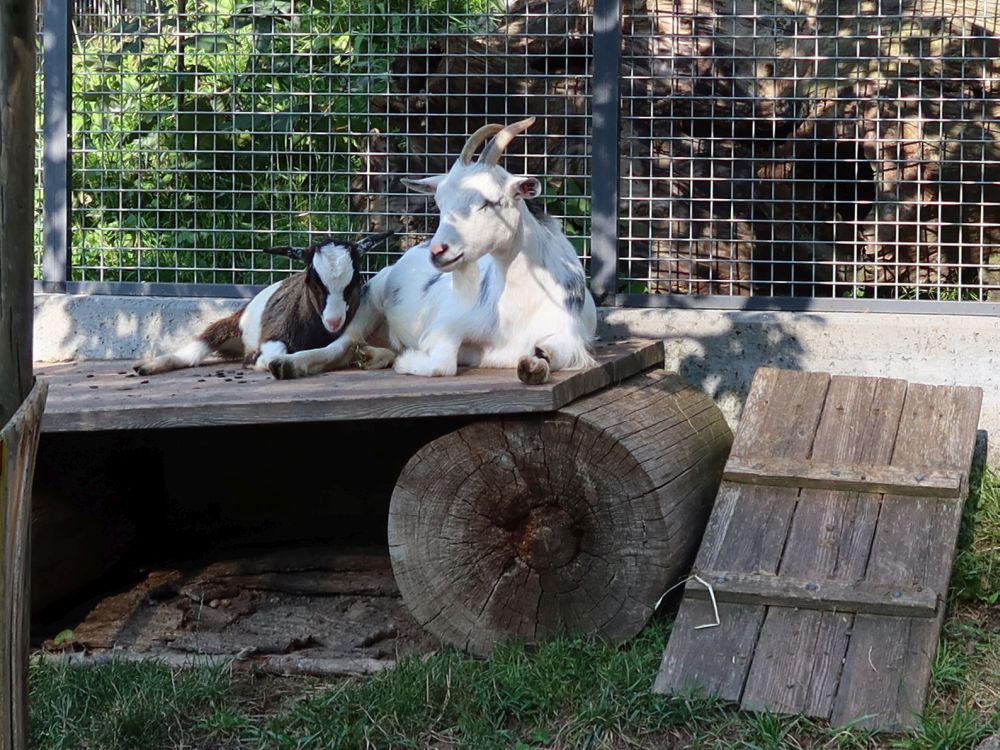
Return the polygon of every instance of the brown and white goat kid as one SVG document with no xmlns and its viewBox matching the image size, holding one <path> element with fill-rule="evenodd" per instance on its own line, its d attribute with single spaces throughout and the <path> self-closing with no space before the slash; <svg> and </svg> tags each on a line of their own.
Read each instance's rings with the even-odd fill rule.
<svg viewBox="0 0 1000 750">
<path fill-rule="evenodd" d="M 272 357 L 271 372 L 278 378 L 300 377 L 347 365 L 354 349 L 380 328 L 388 337 L 389 349 L 362 348 L 362 360 L 369 368 L 393 365 L 397 372 L 427 376 L 454 375 L 459 365 L 499 368 L 516 368 L 523 383 L 544 383 L 552 370 L 584 368 L 594 362 L 590 351 L 596 328 L 596 309 L 578 256 L 556 222 L 530 201 L 542 191 L 537 178 L 511 175 L 497 163 L 506 146 L 535 121 L 531 118 L 507 126 L 487 125 L 472 135 L 449 173 L 405 182 L 410 188 L 432 195 L 440 211 L 439 225 L 431 240 L 409 249 L 395 264 L 380 271 L 367 285 L 358 314 L 339 339 L 322 349 Z M 495 136 L 476 162 L 471 157 L 488 137 Z"/>
<path fill-rule="evenodd" d="M 266 251 L 306 262 L 306 269 L 269 286 L 254 296 L 246 306 L 229 316 L 211 324 L 195 338 L 174 352 L 137 362 L 133 369 L 146 376 L 199 365 L 213 353 L 228 359 L 243 359 L 244 365 L 265 371 L 275 355 L 323 347 L 335 339 L 354 316 L 359 306 L 362 284 L 359 261 L 366 252 L 395 232 L 388 232 L 363 239 L 356 243 L 342 243 L 331 239 L 306 248 L 273 248 Z"/>
</svg>

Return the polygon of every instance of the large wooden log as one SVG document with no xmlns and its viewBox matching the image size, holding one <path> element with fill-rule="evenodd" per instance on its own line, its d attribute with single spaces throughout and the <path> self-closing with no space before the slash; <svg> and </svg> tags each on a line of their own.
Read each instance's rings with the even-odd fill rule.
<svg viewBox="0 0 1000 750">
<path fill-rule="evenodd" d="M 45 381 L 38 381 L 25 401 L 0 432 L 0 563 L 2 567 L 2 588 L 0 592 L 0 748 L 19 750 L 26 747 L 27 697 L 27 663 L 29 640 L 29 555 L 31 490 L 37 446 L 47 389 Z"/>
<path fill-rule="evenodd" d="M 395 576 L 406 605 L 424 627 L 447 643 L 484 655 L 500 639 L 532 641 L 560 634 L 595 633 L 613 640 L 629 638 L 644 626 L 664 591 L 687 569 L 699 542 L 733 436 L 713 400 L 675 374 L 655 370 L 578 401 L 554 413 L 527 418 L 492 419 L 470 424 L 430 442 L 413 456 L 398 479 L 390 504 L 388 538 Z"/>
</svg>

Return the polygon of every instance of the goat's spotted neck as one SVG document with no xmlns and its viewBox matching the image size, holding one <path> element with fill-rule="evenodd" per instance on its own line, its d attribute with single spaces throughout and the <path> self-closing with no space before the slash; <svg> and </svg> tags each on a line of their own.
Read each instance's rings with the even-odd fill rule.
<svg viewBox="0 0 1000 750">
<path fill-rule="evenodd" d="M 521 270 L 531 273 L 538 269 L 551 270 L 550 266 L 557 261 L 564 244 L 573 252 L 567 241 L 560 235 L 555 234 L 522 203 L 521 206 L 522 220 L 506 257 L 498 260 L 505 263 L 505 269 L 517 274 Z"/>
</svg>

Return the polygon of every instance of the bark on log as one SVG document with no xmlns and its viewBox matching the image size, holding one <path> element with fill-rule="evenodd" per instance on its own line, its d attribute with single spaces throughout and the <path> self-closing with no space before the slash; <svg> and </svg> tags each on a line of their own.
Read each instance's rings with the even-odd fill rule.
<svg viewBox="0 0 1000 750">
<path fill-rule="evenodd" d="M 27 729 L 27 664 L 29 645 L 29 556 L 31 490 L 35 458 L 47 389 L 45 381 L 38 381 L 20 408 L 0 432 L 0 522 L 2 529 L 0 536 L 0 561 L 2 573 L 2 587 L 0 591 L 0 708 L 0 747 L 19 750 L 26 747 Z"/>
<path fill-rule="evenodd" d="M 404 468 L 391 499 L 388 532 L 393 571 L 405 603 L 420 624 L 447 643 L 484 655 L 501 638 L 531 642 L 562 634 L 597 634 L 614 641 L 630 638 L 645 625 L 662 593 L 687 569 L 700 540 L 733 436 L 713 401 L 675 374 L 656 370 L 576 402 L 558 412 L 533 418 L 483 420 L 438 438 L 420 449 Z"/>
</svg>

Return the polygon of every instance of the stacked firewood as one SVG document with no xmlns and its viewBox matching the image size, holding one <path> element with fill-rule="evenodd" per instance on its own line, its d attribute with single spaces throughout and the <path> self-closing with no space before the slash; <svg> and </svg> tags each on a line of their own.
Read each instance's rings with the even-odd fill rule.
<svg viewBox="0 0 1000 750">
<path fill-rule="evenodd" d="M 1000 238 L 1000 50 L 997 0 L 696 0 L 624 0 L 622 22 L 620 154 L 621 278 L 641 283 L 649 293 L 843 295 L 872 293 L 872 285 L 892 284 L 898 294 L 919 294 L 928 288 L 997 286 Z M 391 225 L 418 237 L 433 229 L 434 218 L 422 197 L 406 195 L 398 178 L 442 171 L 465 137 L 485 121 L 509 121 L 531 114 L 545 123 L 506 158 L 508 169 L 542 176 L 556 194 L 562 181 L 589 180 L 593 0 L 516 0 L 489 35 L 443 37 L 394 60 L 391 92 L 378 102 L 389 120 L 388 132 L 370 135 L 363 169 L 354 182 L 353 209 L 373 214 L 371 232 Z"/>
</svg>

